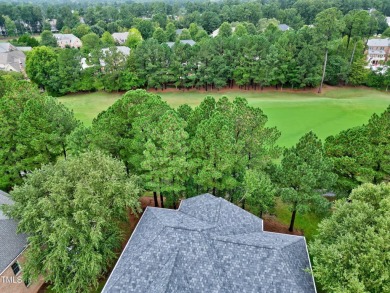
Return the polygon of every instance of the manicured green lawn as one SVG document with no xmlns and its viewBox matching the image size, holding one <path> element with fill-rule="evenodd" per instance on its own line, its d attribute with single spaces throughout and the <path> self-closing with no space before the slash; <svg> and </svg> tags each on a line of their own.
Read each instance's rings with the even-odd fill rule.
<svg viewBox="0 0 390 293">
<path fill-rule="evenodd" d="M 302 213 L 297 212 L 294 224 L 294 229 L 298 229 L 303 230 L 307 242 L 311 241 L 316 233 L 318 224 L 324 217 L 311 212 L 302 214 Z M 279 198 L 277 198 L 274 212 L 279 222 L 288 226 L 290 225 L 291 216 L 291 212 L 286 204 L 282 202 Z"/>
<path fill-rule="evenodd" d="M 312 130 L 322 139 L 348 128 L 366 123 L 372 114 L 383 112 L 390 103 L 390 93 L 381 92 L 376 90 L 348 88 L 334 88 L 326 90 L 322 95 L 311 92 L 300 92 L 262 91 L 198 92 L 191 91 L 175 92 L 159 92 L 158 94 L 173 107 L 186 103 L 194 107 L 198 105 L 208 94 L 218 99 L 224 95 L 232 99 L 237 96 L 245 97 L 251 105 L 262 108 L 264 112 L 269 118 L 268 126 L 276 126 L 282 133 L 278 143 L 282 146 L 290 146 L 296 143 L 302 134 Z M 106 109 L 120 97 L 120 93 L 112 93 L 96 92 L 98 93 L 78 94 L 59 98 L 60 101 L 73 110 L 77 118 L 89 126 L 98 113 Z"/>
</svg>

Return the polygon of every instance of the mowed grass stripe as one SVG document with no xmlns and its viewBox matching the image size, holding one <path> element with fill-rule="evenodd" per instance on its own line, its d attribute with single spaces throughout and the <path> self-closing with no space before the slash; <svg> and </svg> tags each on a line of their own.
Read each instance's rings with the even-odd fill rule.
<svg viewBox="0 0 390 293">
<path fill-rule="evenodd" d="M 192 91 L 170 92 L 158 92 L 158 94 L 174 108 L 186 103 L 193 107 L 197 106 L 208 94 L 218 99 L 223 96 L 233 99 L 238 96 L 246 98 L 249 104 L 256 107 L 260 107 L 269 118 L 268 126 L 276 126 L 282 134 L 278 142 L 281 146 L 293 146 L 303 134 L 312 130 L 322 139 L 346 129 L 366 123 L 372 114 L 383 112 L 390 103 L 390 94 L 370 89 L 350 88 L 329 88 L 321 95 L 311 92 L 295 92 L 267 91 L 263 92 L 257 91 L 232 91 L 196 92 Z M 94 93 L 70 95 L 58 99 L 74 111 L 76 117 L 87 125 L 91 125 L 93 119 L 102 111 L 106 109 L 116 101 L 122 95 L 118 93 L 111 93 L 98 92 Z"/>
</svg>

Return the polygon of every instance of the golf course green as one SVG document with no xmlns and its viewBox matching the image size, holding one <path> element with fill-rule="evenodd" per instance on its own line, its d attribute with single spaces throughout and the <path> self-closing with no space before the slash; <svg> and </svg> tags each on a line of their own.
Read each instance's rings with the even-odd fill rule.
<svg viewBox="0 0 390 293">
<path fill-rule="evenodd" d="M 211 92 L 181 91 L 165 91 L 157 93 L 174 108 L 186 103 L 193 107 L 198 106 L 205 96 L 210 95 L 217 99 L 223 96 L 233 99 L 238 96 L 246 98 L 249 104 L 256 107 L 260 107 L 269 118 L 268 126 L 276 126 L 281 132 L 281 136 L 278 142 L 280 146 L 290 146 L 296 143 L 303 134 L 311 130 L 315 132 L 322 140 L 328 136 L 336 134 L 342 130 L 366 123 L 373 113 L 382 113 L 390 103 L 390 93 L 383 92 L 371 89 L 353 88 L 326 88 L 322 94 L 318 94 L 313 91 L 306 91 L 292 92 L 272 90 L 268 91 L 215 91 Z M 106 109 L 121 97 L 120 93 L 96 92 L 92 93 L 68 95 L 58 99 L 74 112 L 75 116 L 86 125 L 91 125 L 93 119 L 102 111 Z"/>
</svg>

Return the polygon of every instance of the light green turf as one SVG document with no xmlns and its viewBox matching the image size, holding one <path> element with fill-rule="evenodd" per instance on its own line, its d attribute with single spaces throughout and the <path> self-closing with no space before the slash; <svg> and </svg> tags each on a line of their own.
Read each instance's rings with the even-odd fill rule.
<svg viewBox="0 0 390 293">
<path fill-rule="evenodd" d="M 327 90 L 322 94 L 316 94 L 312 92 L 299 92 L 295 93 L 276 91 L 260 92 L 262 91 L 200 92 L 187 91 L 179 92 L 158 92 L 173 108 L 185 103 L 194 107 L 200 103 L 206 95 L 210 95 L 219 98 L 224 95 L 232 99 L 237 96 L 247 98 L 250 105 L 262 108 L 264 112 L 269 118 L 269 126 L 276 126 L 283 133 L 278 142 L 281 146 L 290 146 L 296 143 L 302 134 L 312 130 L 322 139 L 348 128 L 366 123 L 372 114 L 383 112 L 390 103 L 390 93 L 381 92 L 376 90 L 366 89 L 336 88 Z M 74 110 L 76 117 L 89 126 L 92 120 L 100 111 L 104 110 L 121 96 L 117 93 L 98 93 L 70 95 L 59 99 L 63 103 Z"/>
<path fill-rule="evenodd" d="M 317 232 L 318 225 L 324 217 L 311 212 L 302 214 L 302 213 L 297 212 L 294 224 L 294 229 L 298 229 L 302 230 L 308 242 L 312 240 L 314 236 Z M 280 198 L 277 198 L 276 201 L 275 211 L 274 211 L 278 221 L 285 225 L 289 226 L 290 224 L 292 213 L 289 209 L 288 205 L 287 205 L 280 200 Z"/>
</svg>

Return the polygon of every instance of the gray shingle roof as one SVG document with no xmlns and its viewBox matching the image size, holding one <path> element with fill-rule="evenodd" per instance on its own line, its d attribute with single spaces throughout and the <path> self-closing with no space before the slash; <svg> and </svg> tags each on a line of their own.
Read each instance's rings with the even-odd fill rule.
<svg viewBox="0 0 390 293">
<path fill-rule="evenodd" d="M 390 46 L 390 39 L 369 39 L 367 43 L 368 46 L 385 47 Z"/>
<path fill-rule="evenodd" d="M 11 219 L 7 218 L 0 209 L 0 275 L 11 263 L 25 248 L 27 244 L 27 236 L 24 234 L 17 234 L 17 222 Z M 0 190 L 0 205 L 12 205 L 13 201 L 10 199 L 6 193 Z"/>
<path fill-rule="evenodd" d="M 180 43 L 184 44 L 188 44 L 188 45 L 192 46 L 196 44 L 196 42 L 192 40 L 180 40 Z M 171 49 L 175 44 L 175 42 L 165 42 L 165 44 L 167 44 Z"/>
<path fill-rule="evenodd" d="M 142 217 L 105 286 L 102 292 L 162 292 L 205 292 L 209 293 L 252 292 L 294 292 L 298 293 L 315 292 L 313 277 L 304 269 L 311 269 L 304 237 L 295 236 L 266 232 L 262 231 L 262 220 L 223 199 L 206 194 L 182 201 L 178 210 L 171 210 L 148 207 Z"/>
<path fill-rule="evenodd" d="M 291 28 L 286 24 L 279 24 L 278 27 L 280 30 L 285 31 L 289 30 Z"/>
</svg>

